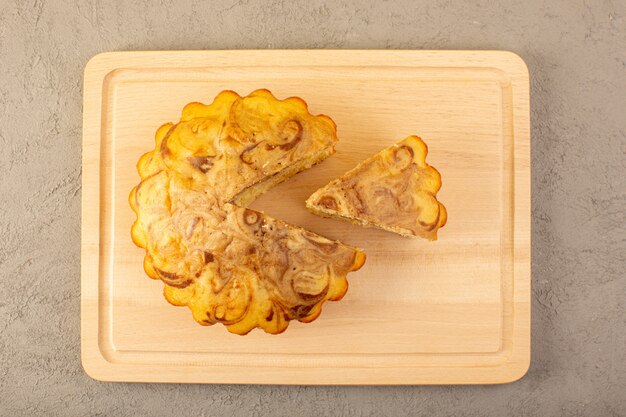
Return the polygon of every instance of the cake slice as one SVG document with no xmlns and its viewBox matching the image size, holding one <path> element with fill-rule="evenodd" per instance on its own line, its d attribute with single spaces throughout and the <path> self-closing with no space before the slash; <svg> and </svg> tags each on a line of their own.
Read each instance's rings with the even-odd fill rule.
<svg viewBox="0 0 626 417">
<path fill-rule="evenodd" d="M 408 237 L 420 237 L 436 241 L 438 229 L 445 225 L 447 218 L 446 208 L 437 200 L 436 195 L 441 186 L 441 176 L 437 170 L 424 161 L 428 152 L 426 144 L 417 136 L 410 136 L 405 139 L 383 150 L 359 164 L 340 178 L 333 181 L 315 192 L 306 201 L 307 208 L 315 214 L 349 221 L 362 226 L 379 228 Z"/>
</svg>

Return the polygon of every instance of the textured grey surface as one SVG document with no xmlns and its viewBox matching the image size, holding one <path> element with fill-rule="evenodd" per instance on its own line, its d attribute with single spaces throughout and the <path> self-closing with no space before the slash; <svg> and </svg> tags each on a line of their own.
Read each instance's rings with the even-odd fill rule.
<svg viewBox="0 0 626 417">
<path fill-rule="evenodd" d="M 0 277 L 0 415 L 191 415 L 197 416 L 300 415 L 328 415 L 581 416 L 626 416 L 626 7 L 623 0 L 511 1 L 501 7 L 495 1 L 453 2 L 443 0 L 387 2 L 247 1 L 192 2 L 188 1 L 88 1 L 0 0 Z M 308 387 L 176 385 L 100 383 L 91 379 L 81 371 L 79 347 L 79 306 L 82 70 L 90 57 L 102 51 L 148 49 L 236 49 L 241 48 L 357 48 L 506 49 L 519 53 L 526 61 L 531 73 L 533 216 L 533 276 L 532 363 L 527 376 L 514 384 L 499 386 L 436 387 Z"/>
</svg>

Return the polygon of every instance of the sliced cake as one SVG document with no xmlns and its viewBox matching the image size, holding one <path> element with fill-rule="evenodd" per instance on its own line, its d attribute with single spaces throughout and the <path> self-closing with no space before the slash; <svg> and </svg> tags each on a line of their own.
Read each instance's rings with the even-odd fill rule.
<svg viewBox="0 0 626 417">
<path fill-rule="evenodd" d="M 171 304 L 189 307 L 196 321 L 204 325 L 223 323 L 232 333 L 245 334 L 258 327 L 272 334 L 286 330 L 290 320 L 309 322 L 318 317 L 326 300 L 340 300 L 347 290 L 346 274 L 362 267 L 366 257 L 360 250 L 272 218 L 262 213 L 243 207 L 275 184 L 331 155 L 337 140 L 335 124 L 326 116 L 310 115 L 305 102 L 298 98 L 276 100 L 268 90 L 258 90 L 243 98 L 231 91 L 221 92 L 211 105 L 192 103 L 186 106 L 179 123 L 163 125 L 157 132 L 155 148 L 140 158 L 138 165 L 141 182 L 131 192 L 129 202 L 138 217 L 131 229 L 132 241 L 145 250 L 144 269 L 151 278 L 163 280 L 165 297 Z"/>
</svg>

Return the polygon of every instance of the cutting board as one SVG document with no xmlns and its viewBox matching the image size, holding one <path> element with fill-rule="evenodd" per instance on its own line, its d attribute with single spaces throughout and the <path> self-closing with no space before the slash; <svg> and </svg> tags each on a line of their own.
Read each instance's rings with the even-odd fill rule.
<svg viewBox="0 0 626 417">
<path fill-rule="evenodd" d="M 259 50 L 251 51 L 172 51 L 103 53 L 92 58 L 85 68 L 82 195 L 81 339 L 83 369 L 95 379 L 111 381 L 291 384 L 480 384 L 512 382 L 525 374 L 530 361 L 530 171 L 529 82 L 527 67 L 516 54 L 500 51 Z M 339 140 L 336 155 L 275 187 L 252 204 L 253 208 L 334 239 L 363 248 L 368 256 L 363 269 L 348 276 L 350 287 L 343 301 L 326 303 L 322 315 L 309 325 L 293 321 L 285 334 L 271 335 L 256 330 L 245 336 L 229 334 L 222 325 L 201 327 L 186 308 L 170 306 L 162 296 L 163 283 L 148 278 L 142 269 L 143 251 L 132 244 L 129 231 L 135 217 L 126 199 L 139 178 L 135 166 L 140 156 L 153 148 L 155 131 L 162 123 L 178 121 L 184 104 L 194 101 L 208 103 L 225 88 L 246 95 L 258 88 L 268 88 L 280 99 L 296 95 L 307 101 L 312 114 L 327 114 L 337 123 Z M 304 200 L 318 188 L 366 158 L 410 134 L 420 135 L 429 146 L 427 161 L 441 172 L 443 184 L 438 197 L 447 208 L 449 220 L 434 243 L 315 216 L 305 210 Z"/>
</svg>

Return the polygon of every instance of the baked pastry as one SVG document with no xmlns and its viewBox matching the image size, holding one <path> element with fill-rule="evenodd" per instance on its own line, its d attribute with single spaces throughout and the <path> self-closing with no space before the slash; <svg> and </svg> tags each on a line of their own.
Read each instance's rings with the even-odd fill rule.
<svg viewBox="0 0 626 417">
<path fill-rule="evenodd" d="M 276 100 L 268 90 L 257 90 L 245 98 L 229 91 L 221 92 L 210 106 L 192 102 L 184 108 L 179 124 L 164 124 L 157 130 L 155 149 L 141 157 L 137 166 L 142 181 L 131 192 L 129 202 L 137 217 L 131 232 L 134 243 L 147 250 L 143 266 L 148 275 L 165 283 L 164 295 L 171 304 L 189 307 L 196 321 L 204 325 L 223 323 L 231 333 L 244 334 L 258 326 L 269 333 L 280 333 L 286 329 L 290 320 L 310 322 L 318 316 L 325 300 L 340 300 L 347 290 L 346 274 L 362 267 L 365 257 L 362 251 L 272 218 L 260 212 L 242 207 L 275 184 L 331 155 L 337 140 L 335 123 L 326 116 L 310 115 L 305 102 L 298 98 Z"/>
<path fill-rule="evenodd" d="M 410 136 L 405 139 L 381 151 L 358 165 L 340 178 L 333 181 L 318 190 L 306 200 L 307 208 L 315 214 L 347 220 L 359 225 L 378 228 L 397 233 L 407 237 L 420 237 L 436 241 L 438 229 L 446 224 L 447 214 L 445 207 L 437 200 L 436 195 L 441 186 L 441 176 L 437 170 L 425 162 L 428 147 L 418 136 Z"/>
</svg>

